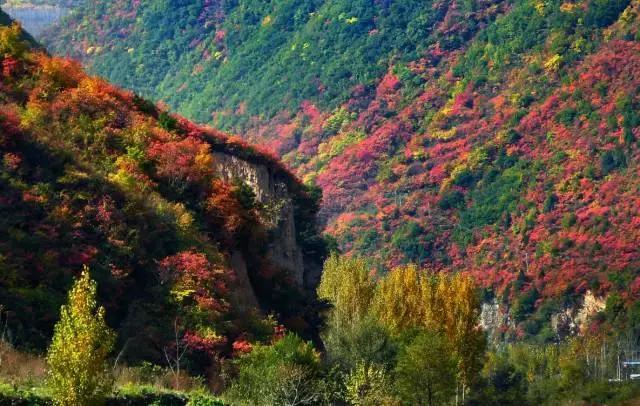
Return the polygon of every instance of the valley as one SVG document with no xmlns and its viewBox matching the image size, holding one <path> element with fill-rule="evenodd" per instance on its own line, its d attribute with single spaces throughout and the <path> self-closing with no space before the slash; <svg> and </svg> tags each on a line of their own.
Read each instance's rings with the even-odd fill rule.
<svg viewBox="0 0 640 406">
<path fill-rule="evenodd" d="M 26 30 L 31 34 L 37 37 L 46 29 L 57 22 L 68 13 L 68 9 L 57 5 L 22 3 L 14 5 L 5 3 L 0 5 L 4 11 L 14 19 L 21 22 Z"/>
<path fill-rule="evenodd" d="M 0 402 L 89 406 L 94 404 L 259 405 L 632 405 L 640 400 L 640 212 L 640 2 L 636 0 L 218 0 L 10 1 L 1 4 L 0 21 Z"/>
</svg>

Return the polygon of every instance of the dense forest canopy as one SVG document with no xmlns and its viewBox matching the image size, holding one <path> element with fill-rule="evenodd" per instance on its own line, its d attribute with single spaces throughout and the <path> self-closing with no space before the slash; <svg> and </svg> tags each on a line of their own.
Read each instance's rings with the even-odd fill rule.
<svg viewBox="0 0 640 406">
<path fill-rule="evenodd" d="M 0 218 L 0 312 L 6 330 L 10 325 L 11 339 L 23 348 L 42 350 L 50 338 L 59 308 L 74 277 L 87 265 L 100 285 L 99 297 L 107 311 L 109 324 L 117 328 L 120 344 L 132 348 L 125 357 L 162 360 L 161 346 L 172 338 L 173 321 L 179 319 L 181 328 L 192 341 L 191 348 L 205 365 L 214 353 L 231 353 L 234 340 L 241 336 L 264 335 L 277 320 L 266 318 L 271 313 L 285 322 L 292 320 L 302 334 L 311 334 L 314 326 L 305 321 L 304 306 L 313 306 L 313 298 L 294 282 L 289 270 L 278 266 L 267 253 L 272 239 L 276 239 L 279 211 L 256 199 L 256 192 L 242 179 L 225 179 L 216 169 L 216 154 L 225 154 L 264 168 L 289 191 L 298 234 L 290 237 L 304 250 L 315 248 L 314 256 L 322 261 L 322 246 L 314 230 L 317 205 L 312 194 L 273 157 L 227 135 L 174 116 L 130 92 L 122 90 L 97 77 L 86 75 L 77 62 L 48 55 L 33 47 L 18 25 L 0 27 L 1 80 L 0 85 Z M 236 283 L 239 269 L 231 265 L 237 252 L 243 259 L 259 303 L 248 302 Z"/>
<path fill-rule="evenodd" d="M 122 85 L 149 95 L 194 119 L 222 126 L 274 151 L 308 183 L 316 183 L 325 193 L 320 213 L 326 232 L 343 252 L 373 257 L 382 269 L 413 261 L 440 270 L 465 270 L 488 289 L 487 297 L 515 306 L 517 335 L 552 340 L 548 315 L 576 306 L 589 291 L 599 299 L 614 291 L 630 303 L 636 298 L 640 256 L 638 248 L 637 160 L 640 125 L 638 1 L 621 0 L 567 1 L 552 0 L 415 2 L 411 1 L 206 1 L 158 1 L 84 4 L 47 38 L 50 50 L 82 59 L 90 69 Z"/>
<path fill-rule="evenodd" d="M 74 8 L 62 22 L 45 33 L 52 57 L 0 11 L 0 403 L 108 404 L 251 405 L 625 404 L 640 400 L 640 386 L 633 378 L 640 347 L 640 167 L 640 4 L 637 0 L 353 1 L 223 1 L 119 1 L 63 3 Z M 158 101 L 157 105 L 85 71 L 66 54 L 80 59 L 90 70 Z M 171 109 L 241 134 L 233 137 L 171 113 Z M 324 227 L 324 240 L 316 228 L 317 214 Z"/>
</svg>

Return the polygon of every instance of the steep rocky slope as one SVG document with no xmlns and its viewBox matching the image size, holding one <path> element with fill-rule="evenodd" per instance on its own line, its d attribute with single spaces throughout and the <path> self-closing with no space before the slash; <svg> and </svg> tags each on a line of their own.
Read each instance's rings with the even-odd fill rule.
<svg viewBox="0 0 640 406">
<path fill-rule="evenodd" d="M 232 137 L 173 116 L 137 96 L 84 73 L 78 64 L 33 50 L 18 26 L 0 26 L 0 268 L 0 316 L 10 340 L 20 347 L 44 348 L 73 277 L 86 265 L 100 285 L 100 301 L 106 306 L 109 323 L 119 331 L 119 342 L 125 358 L 161 360 L 163 346 L 178 333 L 185 337 L 197 366 L 205 367 L 209 359 L 232 352 L 235 339 L 269 339 L 277 322 L 312 337 L 315 328 L 314 287 L 325 247 L 315 230 L 316 197 L 274 158 Z M 274 314 L 278 320 L 267 319 L 266 314 Z"/>
</svg>

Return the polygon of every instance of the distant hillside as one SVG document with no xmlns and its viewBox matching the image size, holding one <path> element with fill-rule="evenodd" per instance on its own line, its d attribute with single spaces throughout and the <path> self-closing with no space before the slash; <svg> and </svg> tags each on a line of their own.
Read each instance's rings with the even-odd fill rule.
<svg viewBox="0 0 640 406">
<path fill-rule="evenodd" d="M 85 0 L 0 0 L 0 6 L 7 7 L 20 7 L 43 6 L 50 6 L 67 7 L 65 8 L 76 6 L 82 3 Z"/>
<path fill-rule="evenodd" d="M 174 326 L 178 323 L 198 367 L 203 368 L 214 354 L 230 354 L 235 338 L 269 339 L 277 322 L 311 336 L 315 327 L 314 310 L 314 265 L 322 261 L 323 245 L 315 231 L 316 198 L 275 159 L 235 138 L 170 115 L 144 99 L 84 73 L 77 63 L 31 50 L 18 26 L 0 26 L 0 265 L 0 310 L 4 338 L 22 348 L 42 349 L 48 343 L 62 303 L 74 276 L 86 265 L 100 285 L 100 302 L 106 306 L 108 321 L 119 333 L 119 345 L 126 359 L 163 362 L 162 347 L 176 336 Z M 267 313 L 276 315 L 278 320 L 266 319 Z M 0 12 L 2 22 L 9 18 Z"/>
<path fill-rule="evenodd" d="M 59 20 L 68 13 L 68 8 L 44 4 L 19 3 L 21 4 L 1 4 L 3 10 L 15 20 L 19 21 L 28 32 L 33 35 L 38 36 L 47 28 Z"/>
<path fill-rule="evenodd" d="M 367 256 L 387 265 L 416 261 L 435 269 L 469 271 L 488 289 L 486 295 L 511 306 L 516 335 L 552 339 L 551 316 L 576 310 L 587 292 L 633 304 L 640 294 L 640 223 L 638 155 L 640 131 L 640 4 L 637 0 L 397 1 L 314 1 L 226 2 L 204 1 L 87 2 L 47 37 L 51 51 L 81 58 L 92 71 L 159 100 L 196 120 L 216 124 L 272 149 L 307 182 L 316 182 L 325 192 L 321 211 L 327 230 L 344 252 Z"/>
</svg>

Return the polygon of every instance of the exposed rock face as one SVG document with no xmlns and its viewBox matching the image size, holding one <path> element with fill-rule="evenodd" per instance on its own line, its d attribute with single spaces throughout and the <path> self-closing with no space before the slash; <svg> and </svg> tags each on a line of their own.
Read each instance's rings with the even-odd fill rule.
<svg viewBox="0 0 640 406">
<path fill-rule="evenodd" d="M 591 291 L 587 291 L 582 299 L 580 305 L 567 307 L 551 316 L 549 321 L 554 332 L 558 340 L 562 340 L 568 337 L 585 334 L 589 324 L 593 316 L 605 309 L 606 300 L 595 296 Z M 509 313 L 509 309 L 502 305 L 495 299 L 493 301 L 483 303 L 481 308 L 480 323 L 481 327 L 486 331 L 490 341 L 496 343 L 505 339 L 504 333 L 515 329 L 516 325 Z"/>
<path fill-rule="evenodd" d="M 509 314 L 508 310 L 498 303 L 497 299 L 493 299 L 493 301 L 483 303 L 481 308 L 480 323 L 481 326 L 487 333 L 488 338 L 491 343 L 496 343 L 502 340 L 504 332 L 514 326 L 514 324 Z"/>
<path fill-rule="evenodd" d="M 567 337 L 579 334 L 585 334 L 590 319 L 596 314 L 604 310 L 606 305 L 605 299 L 596 297 L 591 291 L 587 291 L 584 296 L 580 306 L 569 307 L 558 313 L 552 315 L 551 320 L 552 327 L 559 339 L 563 339 Z"/>
<path fill-rule="evenodd" d="M 309 288 L 308 276 L 303 259 L 303 254 L 296 238 L 296 226 L 294 216 L 294 209 L 291 195 L 288 190 L 286 181 L 277 177 L 268 167 L 248 162 L 237 157 L 215 151 L 214 156 L 216 170 L 225 181 L 241 180 L 253 189 L 257 200 L 267 207 L 272 225 L 272 235 L 270 239 L 268 256 L 273 263 L 289 272 L 299 286 Z"/>
<path fill-rule="evenodd" d="M 231 300 L 233 305 L 240 313 L 249 312 L 253 309 L 259 309 L 259 303 L 251 284 L 248 274 L 246 263 L 240 251 L 234 251 L 230 259 L 230 264 L 236 275 L 235 288 L 232 292 Z"/>
</svg>

